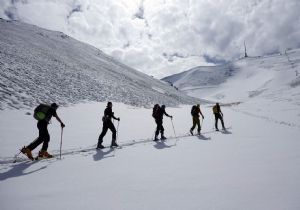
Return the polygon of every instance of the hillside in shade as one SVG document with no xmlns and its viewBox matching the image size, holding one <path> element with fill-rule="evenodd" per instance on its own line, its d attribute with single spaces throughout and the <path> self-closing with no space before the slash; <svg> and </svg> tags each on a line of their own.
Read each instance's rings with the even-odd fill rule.
<svg viewBox="0 0 300 210">
<path fill-rule="evenodd" d="M 0 19 L 0 94 L 1 98 L 0 105 L 0 109 L 11 108 L 15 109 L 32 107 L 41 102 L 45 103 L 54 101 L 62 105 L 73 104 L 84 101 L 104 101 L 111 100 L 137 106 L 145 106 L 157 103 L 163 103 L 167 105 L 189 104 L 195 102 L 194 99 L 160 81 L 131 68 L 115 60 L 94 47 L 78 41 L 60 32 L 50 31 L 31 25 L 14 21 L 8 21 Z"/>
</svg>

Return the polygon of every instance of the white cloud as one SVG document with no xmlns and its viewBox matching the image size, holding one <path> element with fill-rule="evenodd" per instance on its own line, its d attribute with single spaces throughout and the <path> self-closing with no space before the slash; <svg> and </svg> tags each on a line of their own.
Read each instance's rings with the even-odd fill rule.
<svg viewBox="0 0 300 210">
<path fill-rule="evenodd" d="M 61 31 L 80 40 L 93 45 L 131 66 L 149 74 L 159 77 L 185 70 L 198 65 L 210 65 L 205 60 L 205 54 L 212 58 L 233 59 L 243 55 L 243 43 L 246 39 L 249 55 L 258 55 L 280 51 L 290 48 L 300 47 L 300 14 L 300 0 L 251 0 L 247 1 L 237 0 L 123 0 L 116 1 L 106 0 L 19 0 L 12 1 L 6 0 L 0 2 L 0 17 L 8 19 L 17 19 L 49 29 Z"/>
</svg>

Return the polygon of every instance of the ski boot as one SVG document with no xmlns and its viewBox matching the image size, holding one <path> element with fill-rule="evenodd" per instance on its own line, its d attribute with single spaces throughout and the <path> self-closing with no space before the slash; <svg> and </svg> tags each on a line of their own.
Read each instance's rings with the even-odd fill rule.
<svg viewBox="0 0 300 210">
<path fill-rule="evenodd" d="M 190 132 L 193 137 L 193 131 L 194 130 L 190 129 Z"/>
<path fill-rule="evenodd" d="M 34 160 L 34 159 L 32 155 L 31 150 L 24 146 L 21 150 L 22 153 L 27 156 L 30 160 Z"/>
<path fill-rule="evenodd" d="M 119 146 L 116 142 L 112 142 L 111 147 L 110 145 L 111 148 L 118 147 Z"/>
<path fill-rule="evenodd" d="M 161 138 L 161 140 L 166 140 L 167 138 L 166 137 L 162 135 Z"/>
<path fill-rule="evenodd" d="M 102 144 L 102 140 L 100 139 L 99 138 L 98 143 L 96 149 L 104 149 L 105 148 Z"/>
<path fill-rule="evenodd" d="M 102 144 L 98 144 L 96 148 L 97 149 L 104 149 L 105 148 Z"/>
<path fill-rule="evenodd" d="M 155 141 L 155 142 L 159 140 L 157 137 L 157 135 L 155 135 L 155 137 L 153 141 Z"/>
<path fill-rule="evenodd" d="M 40 150 L 42 151 L 39 151 L 38 158 L 45 158 L 43 159 L 51 158 L 54 156 L 50 154 L 46 151 L 44 150 Z"/>
</svg>

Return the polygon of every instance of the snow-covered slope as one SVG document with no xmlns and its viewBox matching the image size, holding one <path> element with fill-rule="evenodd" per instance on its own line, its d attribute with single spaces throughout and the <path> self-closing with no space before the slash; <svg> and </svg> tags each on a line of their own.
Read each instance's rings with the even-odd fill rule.
<svg viewBox="0 0 300 210">
<path fill-rule="evenodd" d="M 173 75 L 166 77 L 161 80 L 166 81 L 167 81 L 171 83 L 177 87 L 182 90 L 188 90 L 198 88 L 200 88 L 204 86 L 207 87 L 215 87 L 225 82 L 228 77 L 232 76 L 234 72 L 234 68 L 232 67 L 231 63 L 230 63 L 223 66 L 214 66 L 196 67 L 190 70 Z"/>
<path fill-rule="evenodd" d="M 199 67 L 190 70 L 178 75 L 174 75 L 163 79 L 166 81 L 170 81 L 177 86 L 192 96 L 206 99 L 212 101 L 218 101 L 224 104 L 240 104 L 236 108 L 240 111 L 250 114 L 269 119 L 277 122 L 300 127 L 300 49 L 286 51 L 282 54 L 276 54 L 264 57 L 246 58 L 221 66 L 211 67 Z"/>
<path fill-rule="evenodd" d="M 108 148 L 98 151 L 94 149 L 101 130 L 101 116 L 106 103 L 92 103 L 59 108 L 58 113 L 66 124 L 63 135 L 63 152 L 62 161 L 57 158 L 35 162 L 27 161 L 14 163 L 8 163 L 21 146 L 27 144 L 37 136 L 36 122 L 31 116 L 25 115 L 25 110 L 10 110 L 0 111 L 0 202 L 1 210 L 21 209 L 40 210 L 66 209 L 79 210 L 85 209 L 94 210 L 102 209 L 117 210 L 151 210 L 155 209 L 172 210 L 220 210 L 264 210 L 268 209 L 285 210 L 299 210 L 300 206 L 300 168 L 299 141 L 300 129 L 247 115 L 223 107 L 226 126 L 232 127 L 226 132 L 212 132 L 214 118 L 211 112 L 211 107 L 202 105 L 202 111 L 205 116 L 201 136 L 170 138 L 166 141 L 152 142 L 155 123 L 151 116 L 151 110 L 115 103 L 113 112 L 121 118 L 119 127 L 118 144 L 125 145 L 122 149 L 112 150 Z M 173 123 L 177 136 L 186 134 L 191 126 L 190 105 L 176 108 L 167 107 L 166 111 L 174 116 Z M 53 154 L 59 154 L 60 138 L 60 128 L 55 119 L 49 129 L 51 137 L 49 152 Z M 174 136 L 172 121 L 164 118 L 165 133 L 167 137 Z M 111 135 L 109 131 L 104 139 L 104 145 L 108 146 L 111 141 Z M 32 152 L 36 156 L 40 147 Z"/>
<path fill-rule="evenodd" d="M 11 108 L 33 107 L 40 102 L 51 102 L 55 101 L 60 104 L 78 103 L 80 101 L 101 101 L 112 100 L 134 105 L 143 106 L 155 103 L 164 103 L 168 105 L 174 105 L 194 102 L 195 100 L 178 91 L 162 82 L 126 66 L 116 61 L 99 50 L 93 47 L 78 41 L 62 33 L 42 29 L 38 27 L 18 22 L 0 19 L 0 94 L 1 98 L 0 105 L 0 109 Z"/>
</svg>

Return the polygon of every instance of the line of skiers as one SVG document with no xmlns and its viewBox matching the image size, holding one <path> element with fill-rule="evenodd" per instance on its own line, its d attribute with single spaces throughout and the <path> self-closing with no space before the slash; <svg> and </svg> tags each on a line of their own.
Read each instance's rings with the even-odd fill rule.
<svg viewBox="0 0 300 210">
<path fill-rule="evenodd" d="M 193 136 L 193 131 L 197 125 L 198 136 L 199 135 L 200 135 L 201 130 L 200 119 L 200 115 L 202 116 L 202 120 L 204 120 L 204 116 L 201 111 L 200 106 L 200 104 L 199 104 L 192 106 L 191 113 L 192 117 L 193 125 L 190 130 L 190 132 Z M 223 114 L 220 107 L 219 103 L 215 103 L 217 104 L 213 106 L 213 113 L 215 117 L 215 127 L 216 131 L 219 131 L 218 126 L 218 120 L 220 120 L 222 125 L 222 129 L 224 130 L 226 129 L 224 123 L 223 118 Z"/>
<path fill-rule="evenodd" d="M 42 104 L 35 108 L 34 113 L 34 117 L 37 121 L 37 127 L 39 131 L 39 136 L 31 143 L 27 146 L 24 146 L 20 151 L 28 157 L 29 159 L 34 160 L 33 156 L 31 152 L 33 150 L 38 146 L 43 143 L 42 148 L 39 152 L 38 157 L 43 158 L 52 158 L 53 156 L 47 152 L 48 146 L 50 140 L 50 136 L 48 130 L 48 125 L 52 117 L 55 117 L 61 125 L 62 130 L 65 126 L 65 125 L 59 117 L 56 112 L 58 105 L 54 103 L 50 105 Z M 115 117 L 111 107 L 113 106 L 112 102 L 108 102 L 102 118 L 103 124 L 102 131 L 98 139 L 97 149 L 102 149 L 105 147 L 101 144 L 103 143 L 103 138 L 106 134 L 109 128 L 112 133 L 112 138 L 111 147 L 118 147 L 118 144 L 116 142 L 117 131 L 112 121 L 112 119 L 120 121 L 120 118 Z M 165 109 L 165 105 L 159 106 L 159 104 L 154 104 L 152 115 L 155 120 L 157 127 L 156 126 L 155 136 L 153 141 L 159 141 L 158 136 L 160 132 L 161 136 L 160 140 L 165 140 L 163 122 L 163 116 L 165 115 L 168 117 L 173 118 L 173 116 L 167 114 Z M 189 132 L 193 135 L 193 131 L 197 125 L 199 135 L 201 131 L 200 116 L 201 115 L 203 120 L 205 118 L 200 109 L 200 104 L 192 106 L 191 112 L 193 124 Z M 219 103 L 213 106 L 213 112 L 215 116 L 215 128 L 218 132 L 218 120 L 220 119 L 222 125 L 223 131 L 225 128 L 223 118 L 223 114 L 220 107 Z"/>
</svg>

